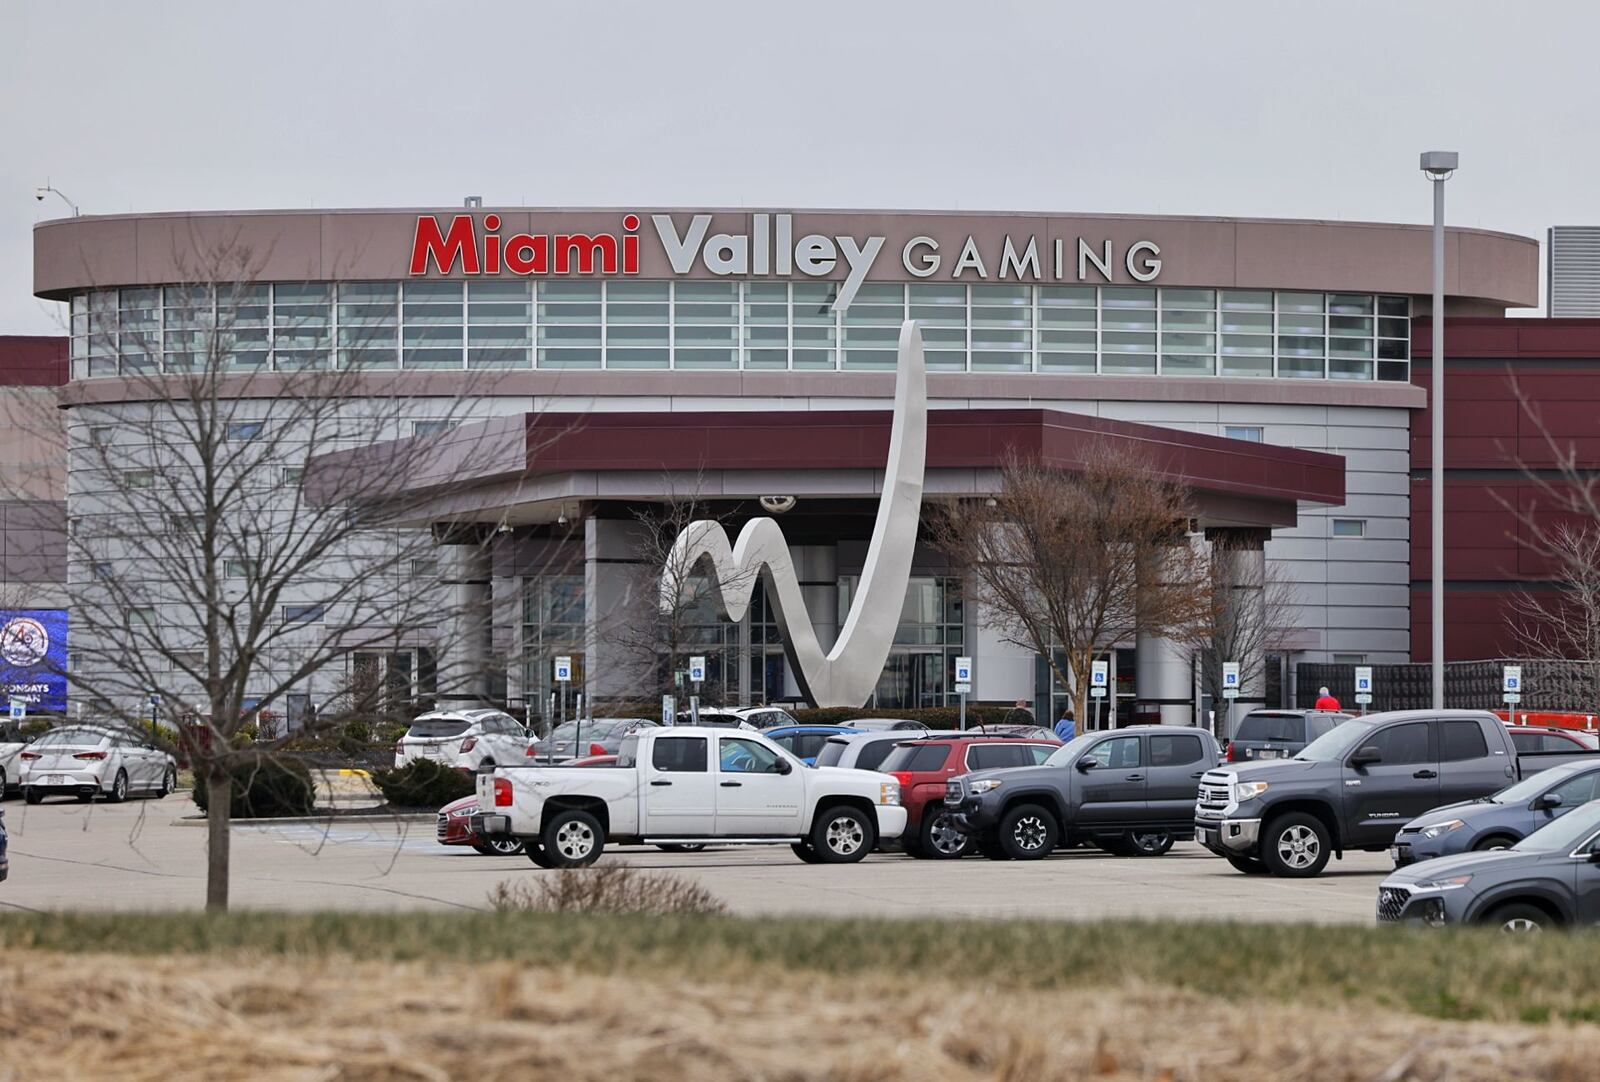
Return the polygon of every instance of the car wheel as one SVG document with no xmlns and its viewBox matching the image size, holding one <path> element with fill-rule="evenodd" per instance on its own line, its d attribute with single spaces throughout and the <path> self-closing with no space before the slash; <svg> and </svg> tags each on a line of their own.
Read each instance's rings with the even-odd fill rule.
<svg viewBox="0 0 1600 1082">
<path fill-rule="evenodd" d="M 1316 876 L 1323 870 L 1331 856 L 1331 840 L 1327 829 L 1319 819 L 1306 813 L 1294 812 L 1274 818 L 1262 834 L 1261 857 L 1269 871 L 1276 876 L 1294 878 L 1307 878 Z"/>
<path fill-rule="evenodd" d="M 555 865 L 544 851 L 542 846 L 537 843 L 526 843 L 524 849 L 524 853 L 534 865 L 540 868 L 547 869 L 554 867 Z"/>
<path fill-rule="evenodd" d="M 658 850 L 671 853 L 686 853 L 703 851 L 706 847 L 706 843 L 666 843 L 657 845 Z"/>
<path fill-rule="evenodd" d="M 598 820 L 588 811 L 573 809 L 557 813 L 548 823 L 542 835 L 543 850 L 554 867 L 584 867 L 598 859 L 604 849 L 604 833 Z"/>
<path fill-rule="evenodd" d="M 31 805 L 41 804 L 43 798 L 43 793 L 35 787 L 31 786 L 26 786 L 24 792 L 25 803 Z"/>
<path fill-rule="evenodd" d="M 1484 923 L 1497 928 L 1505 934 L 1536 933 L 1555 927 L 1556 923 L 1548 913 L 1534 906 L 1520 903 L 1514 903 L 1495 908 L 1484 918 Z"/>
<path fill-rule="evenodd" d="M 523 852 L 524 846 L 521 839 L 509 836 L 498 836 L 489 838 L 483 838 L 471 845 L 473 849 L 483 855 L 494 856 L 505 856 L 518 855 Z"/>
<path fill-rule="evenodd" d="M 791 843 L 791 848 L 795 855 L 804 862 L 810 864 L 822 863 L 821 859 L 808 842 Z"/>
<path fill-rule="evenodd" d="M 126 800 L 128 791 L 128 779 L 125 771 L 119 769 L 114 779 L 110 792 L 106 794 L 109 803 L 120 803 Z"/>
<path fill-rule="evenodd" d="M 169 767 L 164 774 L 161 786 L 157 793 L 157 799 L 162 799 L 176 791 L 177 785 L 177 779 L 176 770 Z"/>
<path fill-rule="evenodd" d="M 973 849 L 973 839 L 955 828 L 953 815 L 941 808 L 932 808 L 924 811 L 915 847 L 908 846 L 908 851 L 914 856 L 929 859 L 953 859 L 963 857 Z"/>
<path fill-rule="evenodd" d="M 1268 870 L 1265 864 L 1260 860 L 1252 857 L 1229 854 L 1225 858 L 1234 869 L 1245 874 L 1255 875 L 1266 874 Z"/>
<path fill-rule="evenodd" d="M 1035 804 L 1023 804 L 1010 809 L 1001 817 L 998 840 L 1008 856 L 1014 859 L 1040 859 L 1052 851 L 1060 832 L 1054 817 L 1046 808 Z"/>
<path fill-rule="evenodd" d="M 1174 843 L 1173 835 L 1163 832 L 1145 832 L 1131 831 L 1126 836 L 1130 854 L 1136 856 L 1159 856 L 1169 852 Z"/>
<path fill-rule="evenodd" d="M 813 827 L 810 840 L 811 847 L 821 863 L 853 863 L 862 860 L 873 848 L 876 842 L 874 825 L 866 813 L 847 805 L 837 805 L 820 810 Z"/>
<path fill-rule="evenodd" d="M 1472 851 L 1491 851 L 1508 849 L 1515 843 L 1513 839 L 1503 836 L 1490 836 L 1473 843 Z"/>
</svg>

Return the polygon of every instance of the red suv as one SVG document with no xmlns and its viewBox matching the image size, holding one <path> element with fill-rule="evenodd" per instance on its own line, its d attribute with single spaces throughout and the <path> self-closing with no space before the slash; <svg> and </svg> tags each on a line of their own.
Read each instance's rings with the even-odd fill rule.
<svg viewBox="0 0 1600 1082">
<path fill-rule="evenodd" d="M 901 784 L 901 802 L 908 812 L 907 825 L 901 839 L 906 852 L 915 858 L 948 859 L 964 856 L 973 850 L 975 839 L 955 829 L 944 801 L 947 780 L 975 770 L 1040 765 L 1061 746 L 1060 741 L 979 735 L 975 736 L 944 736 L 909 740 L 893 749 L 877 769 L 893 775 Z"/>
</svg>

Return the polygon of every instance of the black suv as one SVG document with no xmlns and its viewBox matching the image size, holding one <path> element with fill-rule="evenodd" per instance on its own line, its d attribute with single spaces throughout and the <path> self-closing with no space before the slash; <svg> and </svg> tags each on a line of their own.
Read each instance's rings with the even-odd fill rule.
<svg viewBox="0 0 1600 1082">
<path fill-rule="evenodd" d="M 1325 734 L 1342 722 L 1350 719 L 1351 715 L 1342 712 L 1307 710 L 1260 710 L 1252 710 L 1237 723 L 1231 738 L 1224 745 L 1224 760 L 1230 762 L 1238 762 L 1290 758 L 1312 741 Z"/>
</svg>

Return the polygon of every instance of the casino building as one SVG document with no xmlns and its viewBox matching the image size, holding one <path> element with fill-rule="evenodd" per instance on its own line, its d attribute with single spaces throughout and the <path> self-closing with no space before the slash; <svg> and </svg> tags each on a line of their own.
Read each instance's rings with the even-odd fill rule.
<svg viewBox="0 0 1600 1082">
<path fill-rule="evenodd" d="M 233 366 L 255 373 L 293 366 L 360 366 L 374 387 L 411 386 L 420 397 L 409 438 L 433 433 L 441 405 L 494 372 L 493 394 L 475 394 L 473 426 L 496 447 L 436 501 L 442 570 L 449 588 L 485 596 L 496 616 L 488 651 L 505 671 L 471 693 L 544 715 L 554 655 L 573 655 L 590 694 L 622 698 L 604 629 L 638 558 L 637 510 L 690 487 L 736 522 L 776 496 L 810 612 L 825 646 L 846 615 L 870 535 L 886 450 L 896 337 L 904 319 L 921 321 L 929 372 L 928 499 L 989 493 L 1008 448 L 1029 448 L 1069 468 L 1092 442 L 1111 440 L 1158 449 L 1195 492 L 1204 541 L 1256 554 L 1294 581 L 1296 610 L 1245 700 L 1287 701 L 1293 663 L 1409 661 L 1411 646 L 1411 427 L 1427 396 L 1411 379 L 1412 326 L 1428 316 L 1432 250 L 1425 226 L 1321 221 L 1014 213 L 676 209 L 465 209 L 289 211 L 90 216 L 43 222 L 35 230 L 35 294 L 62 303 L 71 330 L 69 380 L 60 391 L 72 447 L 92 436 L 73 414 L 87 404 L 104 416 L 142 408 L 127 366 L 169 363 L 195 330 L 194 266 L 223 246 L 254 253 L 247 279 L 234 282 Z M 1028 700 L 1042 716 L 1062 703 L 1045 665 L 994 631 L 935 552 L 918 550 L 899 632 L 874 702 L 885 710 L 950 703 L 955 656 L 974 656 L 977 701 Z M 1539 302 L 1539 244 L 1530 237 L 1453 228 L 1446 236 L 1446 315 L 1486 320 Z M 739 625 L 707 618 L 698 639 L 730 704 L 794 699 L 797 686 L 761 604 Z M 1187 661 L 1160 640 L 1107 644 L 1119 717 L 1189 722 L 1201 708 Z M 414 682 L 460 640 L 445 626 L 437 643 L 376 661 Z M 68 477 L 68 519 L 93 509 L 94 490 Z M 332 687 L 332 674 L 287 705 L 291 717 Z M 88 580 L 90 568 L 68 566 L 69 584 Z M 145 343 L 132 359 L 118 335 Z"/>
</svg>

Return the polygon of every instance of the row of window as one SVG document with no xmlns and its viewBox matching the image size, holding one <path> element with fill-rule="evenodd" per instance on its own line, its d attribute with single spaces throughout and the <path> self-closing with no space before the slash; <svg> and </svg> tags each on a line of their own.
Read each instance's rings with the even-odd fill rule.
<svg viewBox="0 0 1600 1082">
<path fill-rule="evenodd" d="M 144 287 L 77 294 L 71 301 L 73 376 L 81 379 L 162 368 L 178 371 L 204 366 L 214 354 L 239 370 L 344 367 L 423 370 L 515 368 L 749 370 L 869 370 L 893 368 L 899 327 L 906 318 L 921 321 L 929 368 L 948 371 L 1206 375 L 1263 377 L 1408 380 L 1411 301 L 1403 296 L 1295 291 L 983 283 L 866 283 L 845 312 L 833 308 L 838 283 L 766 281 L 534 281 L 518 280 L 243 284 L 224 287 Z"/>
</svg>

